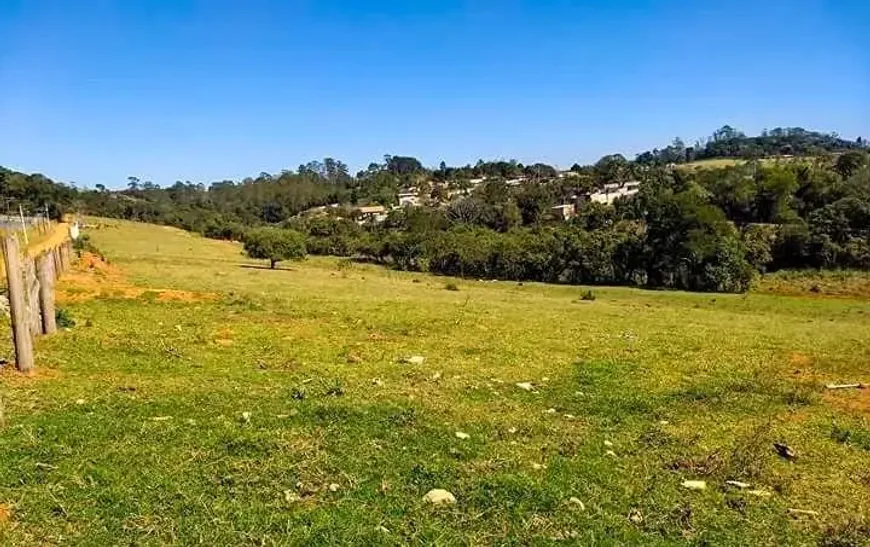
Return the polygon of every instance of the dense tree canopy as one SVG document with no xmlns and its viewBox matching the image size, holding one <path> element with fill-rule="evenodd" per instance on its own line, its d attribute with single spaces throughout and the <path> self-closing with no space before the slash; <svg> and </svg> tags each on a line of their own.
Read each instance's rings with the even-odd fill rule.
<svg viewBox="0 0 870 547">
<path fill-rule="evenodd" d="M 688 147 L 679 137 L 666 147 L 641 154 L 633 162 L 618 154 L 606 156 L 591 166 L 576 164 L 563 174 L 543 163 L 524 165 L 514 160 L 478 161 L 474 166 L 452 167 L 443 162 L 435 169 L 427 169 L 414 156 L 389 156 L 352 176 L 344 162 L 330 157 L 300 165 L 298 169 L 236 181 L 218 181 L 208 185 L 178 181 L 165 188 L 130 176 L 122 190 L 112 191 L 98 185 L 93 191 L 56 183 L 39 174 L 27 175 L 0 168 L 0 194 L 9 208 L 21 205 L 27 212 L 47 209 L 54 216 L 70 211 L 174 225 L 215 238 L 241 240 L 250 254 L 274 262 L 310 253 L 360 257 L 405 269 L 423 269 L 443 274 L 570 283 L 607 283 L 717 291 L 745 291 L 754 272 L 790 268 L 870 268 L 870 163 L 865 142 L 793 128 L 771 130 L 752 138 L 726 125 L 704 142 Z M 618 185 L 639 180 L 640 192 L 631 198 L 620 198 L 611 206 L 590 201 L 590 193 L 607 185 Z M 729 166 L 690 169 L 678 166 L 687 161 L 714 157 L 745 158 Z M 380 204 L 392 210 L 382 223 L 363 221 L 354 207 Z M 411 188 L 422 201 L 421 207 L 397 208 L 399 192 Z M 552 208 L 557 205 L 574 213 L 568 221 Z"/>
</svg>

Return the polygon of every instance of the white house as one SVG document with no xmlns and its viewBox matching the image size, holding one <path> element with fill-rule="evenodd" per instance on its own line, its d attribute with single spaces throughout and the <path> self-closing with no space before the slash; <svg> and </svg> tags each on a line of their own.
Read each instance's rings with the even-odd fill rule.
<svg viewBox="0 0 870 547">
<path fill-rule="evenodd" d="M 358 223 L 362 224 L 368 221 L 372 221 L 377 223 L 384 221 L 387 217 L 387 211 L 385 207 L 378 205 L 374 206 L 364 206 L 356 208 L 356 212 L 358 213 Z"/>
<path fill-rule="evenodd" d="M 561 220 L 566 221 L 572 219 L 576 214 L 576 208 L 574 204 L 561 204 L 551 208 L 551 210 L 555 216 Z"/>
<path fill-rule="evenodd" d="M 595 203 L 600 203 L 610 205 L 617 199 L 623 197 L 629 197 L 637 194 L 639 190 L 640 182 L 636 181 L 630 181 L 623 184 L 615 183 L 605 184 L 602 190 L 596 191 L 590 195 L 590 200 Z"/>
<path fill-rule="evenodd" d="M 415 207 L 420 205 L 421 201 L 418 195 L 416 188 L 411 188 L 398 193 L 399 205 L 400 207 L 409 206 Z"/>
</svg>

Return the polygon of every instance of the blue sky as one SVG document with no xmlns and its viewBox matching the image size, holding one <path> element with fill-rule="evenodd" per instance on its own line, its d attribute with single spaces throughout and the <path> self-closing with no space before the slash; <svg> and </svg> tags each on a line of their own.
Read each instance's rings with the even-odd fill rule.
<svg viewBox="0 0 870 547">
<path fill-rule="evenodd" d="M 355 170 L 387 154 L 417 155 L 426 165 L 472 163 L 479 158 L 539 160 L 565 167 L 617 151 L 629 155 L 667 143 L 678 134 L 690 143 L 727 122 L 749 133 L 785 124 L 870 138 L 870 41 L 866 36 L 870 3 L 862 0 L 765 0 L 718 2 L 515 0 L 410 0 L 406 1 L 280 0 L 0 0 L 0 165 L 87 185 L 123 186 L 128 174 L 165 185 L 180 179 L 201 182 L 280 171 L 326 155 L 344 160 Z"/>
</svg>

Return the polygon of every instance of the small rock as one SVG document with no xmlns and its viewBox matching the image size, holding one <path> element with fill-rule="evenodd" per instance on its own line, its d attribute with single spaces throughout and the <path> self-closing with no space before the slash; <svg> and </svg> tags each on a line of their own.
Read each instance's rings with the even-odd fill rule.
<svg viewBox="0 0 870 547">
<path fill-rule="evenodd" d="M 569 419 L 567 420 L 572 420 L 576 418 L 577 417 L 571 414 L 564 414 L 564 418 Z"/>
<path fill-rule="evenodd" d="M 617 454 L 612 450 L 608 450 L 604 453 L 607 455 L 613 457 L 617 457 Z"/>
<path fill-rule="evenodd" d="M 292 503 L 296 502 L 300 500 L 300 498 L 296 493 L 291 490 L 284 490 L 283 492 L 284 498 L 287 503 Z"/>
<path fill-rule="evenodd" d="M 156 417 L 152 417 L 151 420 L 152 421 L 158 422 L 163 421 L 167 421 L 172 419 L 172 416 L 158 416 Z"/>
<path fill-rule="evenodd" d="M 375 530 L 381 533 L 385 534 L 389 534 L 391 533 L 390 530 L 382 525 L 380 525 L 376 527 L 375 526 Z"/>
<path fill-rule="evenodd" d="M 584 504 L 579 498 L 575 497 L 571 497 L 568 501 L 569 504 L 575 505 L 581 510 L 585 510 L 585 506 Z"/>
<path fill-rule="evenodd" d="M 451 505 L 456 503 L 456 497 L 450 492 L 443 489 L 432 489 L 423 497 L 423 501 L 435 505 Z"/>
<path fill-rule="evenodd" d="M 585 395 L 585 393 L 581 391 L 575 391 L 574 395 L 577 396 L 581 397 Z"/>
<path fill-rule="evenodd" d="M 547 377 L 543 377 L 542 380 L 542 382 L 548 382 L 550 379 Z"/>
<path fill-rule="evenodd" d="M 383 382 L 381 379 L 377 378 L 376 378 L 372 380 L 372 385 L 379 387 L 383 386 Z"/>
<path fill-rule="evenodd" d="M 611 441 L 607 440 L 604 441 L 604 446 L 611 447 L 615 446 L 614 445 Z"/>
<path fill-rule="evenodd" d="M 516 434 L 518 430 L 516 427 L 511 427 L 506 431 L 511 434 Z"/>
<path fill-rule="evenodd" d="M 470 438 L 469 434 L 462 432 L 458 431 L 454 433 L 457 439 L 466 440 Z"/>
<path fill-rule="evenodd" d="M 407 357 L 403 360 L 406 364 L 417 365 L 422 365 L 425 361 L 425 357 L 417 355 Z"/>
<path fill-rule="evenodd" d="M 432 375 L 431 379 L 432 381 L 436 381 L 440 380 L 442 376 L 441 372 L 436 372 L 436 373 Z"/>
<path fill-rule="evenodd" d="M 534 462 L 531 465 L 534 470 L 541 470 L 546 469 L 546 466 L 542 464 Z"/>
<path fill-rule="evenodd" d="M 642 523 L 644 519 L 643 515 L 639 509 L 632 509 L 630 512 L 628 517 L 631 522 L 638 525 Z"/>
<path fill-rule="evenodd" d="M 340 485 L 336 483 L 333 483 L 329 484 L 328 488 L 330 492 L 336 492 L 340 489 Z"/>
<path fill-rule="evenodd" d="M 528 391 L 533 391 L 534 387 L 532 383 L 528 382 L 521 382 L 515 384 L 516 386 L 517 387 L 523 390 Z"/>
<path fill-rule="evenodd" d="M 742 489 L 746 489 L 752 486 L 748 483 L 743 482 L 734 480 L 728 480 L 724 482 L 727 485 L 732 486 L 736 488 Z"/>
<path fill-rule="evenodd" d="M 694 480 L 686 480 L 681 483 L 683 487 L 692 490 L 705 490 L 707 486 L 706 481 Z"/>
<path fill-rule="evenodd" d="M 661 426 L 665 426 L 669 425 L 669 421 L 665 420 L 661 420 L 657 423 Z"/>
<path fill-rule="evenodd" d="M 241 413 L 241 420 L 246 423 L 250 421 L 251 417 L 251 412 L 246 411 Z"/>
<path fill-rule="evenodd" d="M 547 414 L 555 414 L 557 412 L 555 408 L 551 408 L 546 411 Z"/>
<path fill-rule="evenodd" d="M 352 364 L 357 364 L 362 362 L 362 358 L 360 357 L 356 354 L 351 352 L 347 354 L 346 359 L 347 363 Z"/>
<path fill-rule="evenodd" d="M 185 420 L 185 423 L 188 425 L 196 425 L 196 420 L 189 418 Z"/>
<path fill-rule="evenodd" d="M 82 398 L 75 400 L 75 404 L 80 405 L 82 405 L 86 403 L 85 399 L 80 399 Z"/>
</svg>

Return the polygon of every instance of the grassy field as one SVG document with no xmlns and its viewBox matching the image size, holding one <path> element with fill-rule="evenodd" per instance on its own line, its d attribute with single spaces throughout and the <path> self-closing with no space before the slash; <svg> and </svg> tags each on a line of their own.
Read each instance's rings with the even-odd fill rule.
<svg viewBox="0 0 870 547">
<path fill-rule="evenodd" d="M 870 389 L 825 390 L 827 382 L 870 382 L 870 301 L 854 298 L 797 297 L 767 294 L 719 295 L 593 287 L 595 301 L 580 300 L 585 288 L 447 279 L 364 266 L 333 258 L 313 258 L 272 272 L 244 258 L 236 244 L 207 240 L 170 228 L 112 222 L 89 233 L 110 264 L 87 256 L 59 287 L 60 304 L 77 322 L 70 330 L 37 341 L 38 375 L 26 379 L 7 369 L 0 376 L 4 415 L 0 422 L 0 545 L 85 544 L 321 545 L 326 544 L 544 545 L 548 544 L 861 545 L 870 533 Z M 422 499 L 434 487 L 454 493 L 455 505 L 433 506 Z M 798 456 L 790 461 L 778 455 L 772 443 L 786 443 Z M 704 491 L 683 487 L 685 480 L 706 481 Z M 725 484 L 730 479 L 750 484 L 746 489 Z"/>
</svg>

